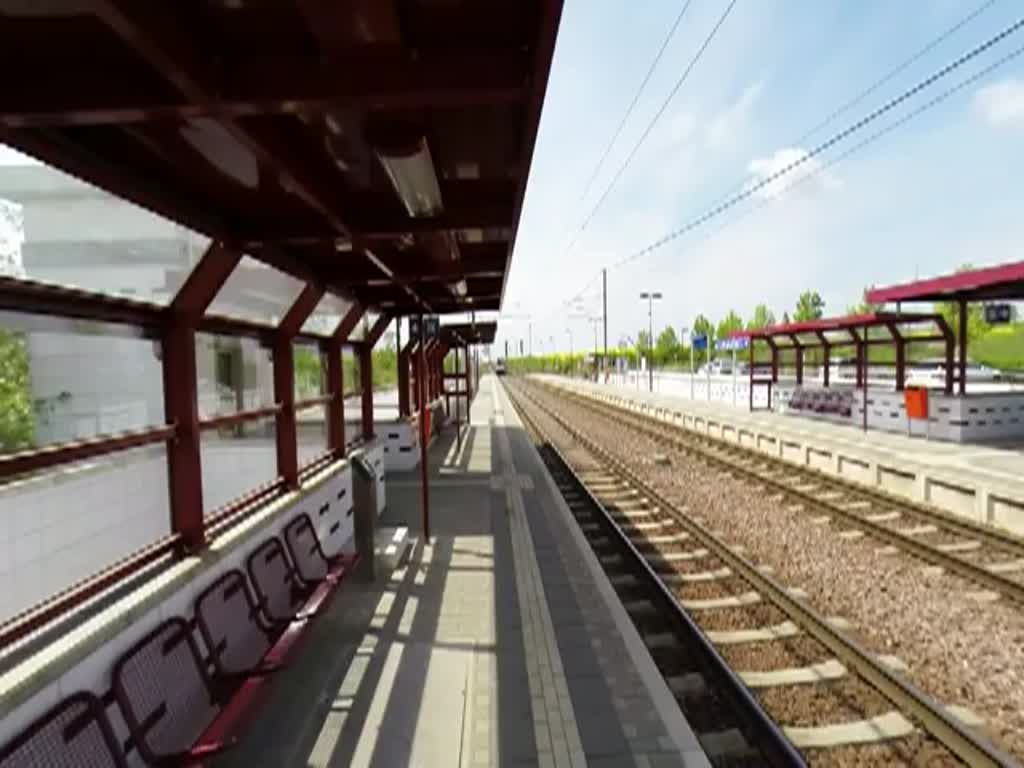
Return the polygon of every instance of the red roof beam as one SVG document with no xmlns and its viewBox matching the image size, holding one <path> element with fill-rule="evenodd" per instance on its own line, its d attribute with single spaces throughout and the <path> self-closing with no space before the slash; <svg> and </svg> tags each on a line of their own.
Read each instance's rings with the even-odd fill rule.
<svg viewBox="0 0 1024 768">
<path fill-rule="evenodd" d="M 229 58 L 219 67 L 217 99 L 206 102 L 160 99 L 141 81 L 126 79 L 123 71 L 106 68 L 62 68 L 53 74 L 36 72 L 31 84 L 11 82 L 0 111 L 0 123 L 14 128 L 77 125 L 131 124 L 161 120 L 172 121 L 206 116 L 237 118 L 263 115 L 306 114 L 356 106 L 371 110 L 396 110 L 522 103 L 526 96 L 528 61 L 522 52 L 469 51 L 432 53 L 414 59 L 382 53 L 335 55 L 325 60 L 282 56 L 250 57 L 242 62 Z"/>
<path fill-rule="evenodd" d="M 963 298 L 970 300 L 978 300 L 1000 298 L 1008 300 L 1024 299 L 1024 261 L 991 267 L 969 270 L 939 277 L 872 289 L 866 293 L 866 301 L 881 304 L 897 302 L 939 301 Z"/>
</svg>

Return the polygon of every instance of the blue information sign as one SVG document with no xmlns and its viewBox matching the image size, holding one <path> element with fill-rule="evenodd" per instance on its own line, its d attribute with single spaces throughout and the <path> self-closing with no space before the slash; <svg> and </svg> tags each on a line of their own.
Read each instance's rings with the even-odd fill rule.
<svg viewBox="0 0 1024 768">
<path fill-rule="evenodd" d="M 708 345 L 708 339 L 707 335 L 699 335 L 691 337 L 691 342 L 694 349 L 701 350 L 707 349 Z"/>
</svg>

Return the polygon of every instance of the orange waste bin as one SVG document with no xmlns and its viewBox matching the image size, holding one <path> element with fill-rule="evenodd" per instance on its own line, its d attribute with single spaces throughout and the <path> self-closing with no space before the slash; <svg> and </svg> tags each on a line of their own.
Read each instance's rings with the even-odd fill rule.
<svg viewBox="0 0 1024 768">
<path fill-rule="evenodd" d="M 928 419 L 928 390 L 923 387 L 909 387 L 905 389 L 905 405 L 908 418 L 913 419 Z"/>
</svg>

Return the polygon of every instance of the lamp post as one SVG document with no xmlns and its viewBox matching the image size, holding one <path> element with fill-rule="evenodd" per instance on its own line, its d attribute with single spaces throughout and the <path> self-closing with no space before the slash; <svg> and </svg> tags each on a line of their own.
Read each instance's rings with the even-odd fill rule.
<svg viewBox="0 0 1024 768">
<path fill-rule="evenodd" d="M 649 345 L 648 358 L 649 380 L 649 389 L 653 393 L 653 351 L 654 347 L 653 330 L 653 301 L 662 299 L 662 294 L 659 292 L 643 292 L 639 295 L 642 300 L 647 299 L 649 307 L 648 315 L 649 319 L 649 335 L 648 339 Z"/>
</svg>

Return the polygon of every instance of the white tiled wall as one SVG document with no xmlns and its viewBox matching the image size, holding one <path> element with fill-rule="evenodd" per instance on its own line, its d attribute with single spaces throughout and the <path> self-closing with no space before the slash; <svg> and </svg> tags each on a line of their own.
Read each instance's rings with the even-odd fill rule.
<svg viewBox="0 0 1024 768">
<path fill-rule="evenodd" d="M 352 479 L 349 465 L 345 464 L 321 486 L 279 514 L 268 528 L 262 529 L 209 569 L 167 598 L 99 647 L 52 682 L 0 719 L 0 744 L 7 742 L 34 720 L 64 697 L 81 690 L 88 690 L 102 696 L 111 686 L 111 670 L 117 657 L 162 621 L 173 616 L 190 617 L 194 601 L 200 592 L 229 569 L 238 568 L 245 572 L 245 560 L 251 551 L 270 536 L 281 532 L 285 525 L 301 513 L 308 513 L 313 520 L 327 555 L 335 554 L 350 544 L 352 529 Z M 86 638 L 101 619 L 97 618 L 73 630 L 63 639 L 73 644 L 77 637 Z M 107 710 L 119 738 L 127 737 L 127 731 L 115 705 Z M 130 765 L 138 765 L 138 760 L 134 753 Z M 202 649 L 202 639 L 197 632 L 196 636 Z M 0 697 L 4 686 L 0 683 Z"/>
</svg>

